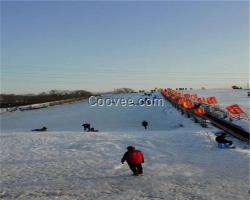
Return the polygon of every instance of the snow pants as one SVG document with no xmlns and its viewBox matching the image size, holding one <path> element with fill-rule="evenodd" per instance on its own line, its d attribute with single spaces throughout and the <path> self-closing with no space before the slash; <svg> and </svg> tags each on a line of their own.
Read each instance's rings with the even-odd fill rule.
<svg viewBox="0 0 250 200">
<path fill-rule="evenodd" d="M 143 169 L 141 164 L 134 164 L 128 163 L 129 166 L 134 175 L 143 174 Z"/>
<path fill-rule="evenodd" d="M 229 140 L 224 139 L 221 143 L 228 144 L 228 145 L 232 145 L 233 142 Z"/>
</svg>

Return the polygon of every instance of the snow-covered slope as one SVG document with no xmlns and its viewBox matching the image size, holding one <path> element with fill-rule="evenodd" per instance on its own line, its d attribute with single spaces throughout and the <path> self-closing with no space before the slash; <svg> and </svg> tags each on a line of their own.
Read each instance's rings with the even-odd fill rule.
<svg viewBox="0 0 250 200">
<path fill-rule="evenodd" d="M 37 110 L 24 112 L 6 113 L 1 116 L 3 129 L 0 136 L 1 154 L 1 191 L 0 198 L 5 199 L 84 199 L 138 199 L 197 200 L 244 200 L 248 198 L 249 180 L 249 173 L 248 169 L 249 159 L 248 149 L 243 149 L 244 145 L 238 142 L 235 150 L 218 149 L 214 139 L 213 133 L 217 131 L 214 127 L 203 129 L 197 124 L 192 123 L 190 119 L 185 118 L 167 103 L 162 107 L 91 107 L 85 102 Z M 120 160 L 128 145 L 133 145 L 145 153 L 144 176 L 136 177 L 132 176 L 126 164 L 121 165 Z M 102 132 L 81 132 L 81 124 L 84 119 L 90 122 Z M 44 124 L 49 128 L 49 132 L 30 132 L 29 129 L 43 126 Z M 149 121 L 149 130 L 143 130 L 140 123 L 145 119 Z M 133 98 L 139 98 L 138 94 L 134 94 Z M 131 97 L 130 94 L 121 97 Z M 185 126 L 179 127 L 180 123 Z"/>
<path fill-rule="evenodd" d="M 141 121 L 146 120 L 150 122 L 149 130 L 163 130 L 175 128 L 180 122 L 181 124 L 184 118 L 174 117 L 176 113 L 168 103 L 163 106 L 156 107 L 142 106 L 105 106 L 107 107 L 99 106 L 90 106 L 87 101 L 77 102 L 79 103 L 59 105 L 38 110 L 22 111 L 24 112 L 19 111 L 11 113 L 5 113 L 0 116 L 2 121 L 2 132 L 15 132 L 30 131 L 31 129 L 38 128 L 45 126 L 51 131 L 82 131 L 82 121 L 91 123 L 95 128 L 101 131 L 138 130 L 142 130 Z M 123 95 L 113 95 L 112 99 L 125 98 L 125 99 L 129 98 L 137 100 L 139 98 L 145 98 L 138 94 L 125 94 Z M 172 118 L 168 116 L 172 114 Z M 109 99 L 109 96 L 105 97 Z"/>
</svg>

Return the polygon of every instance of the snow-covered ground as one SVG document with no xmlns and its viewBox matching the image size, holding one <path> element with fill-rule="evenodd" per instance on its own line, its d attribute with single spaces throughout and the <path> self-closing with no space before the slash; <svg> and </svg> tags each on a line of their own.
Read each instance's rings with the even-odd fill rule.
<svg viewBox="0 0 250 200">
<path fill-rule="evenodd" d="M 7 108 L 0 108 L 0 114 L 3 113 L 7 112 Z"/>
<path fill-rule="evenodd" d="M 68 104 L 37 110 L 23 112 L 5 113 L 1 115 L 1 133 L 0 138 L 1 152 L 0 156 L 1 166 L 1 189 L 0 198 L 5 199 L 105 199 L 131 199 L 206 200 L 244 200 L 249 198 L 249 156 L 248 145 L 235 140 L 236 149 L 218 149 L 214 139 L 214 133 L 219 130 L 213 127 L 203 128 L 184 117 L 167 103 L 162 107 L 142 107 L 138 106 L 132 107 L 91 107 L 85 101 L 72 104 Z M 133 177 L 126 164 L 121 165 L 120 160 L 128 145 L 133 145 L 144 152 L 145 160 L 144 168 L 145 176 Z M 82 132 L 82 121 L 90 122 L 99 132 Z M 30 132 L 30 129 L 43 127 L 48 126 L 48 132 Z M 141 120 L 148 120 L 150 129 L 144 131 L 141 125 Z M 130 97 L 137 99 L 139 94 L 117 95 L 126 98 Z"/>
</svg>

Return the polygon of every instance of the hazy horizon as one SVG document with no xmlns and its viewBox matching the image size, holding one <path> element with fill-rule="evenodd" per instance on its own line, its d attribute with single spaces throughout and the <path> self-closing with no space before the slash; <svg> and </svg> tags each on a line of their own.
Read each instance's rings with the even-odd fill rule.
<svg viewBox="0 0 250 200">
<path fill-rule="evenodd" d="M 1 93 L 10 93 L 21 94 L 45 92 L 52 89 L 65 90 L 86 90 L 92 92 L 112 91 L 116 88 L 121 88 L 125 87 L 137 90 L 169 87 L 176 88 L 182 87 L 191 88 L 231 88 L 232 84 L 245 87 L 249 81 L 249 1 L 233 2 L 176 2 L 170 1 L 160 2 L 32 2 L 1 2 L 2 29 L 1 58 Z"/>
<path fill-rule="evenodd" d="M 42 91 L 26 92 L 25 93 L 21 92 L 17 92 L 13 93 L 14 92 L 7 92 L 5 93 L 1 92 L 0 94 L 8 95 L 12 94 L 17 95 L 28 95 L 33 94 L 31 95 L 36 95 L 46 92 L 44 93 L 49 93 L 51 90 L 66 91 L 72 92 L 78 90 L 83 90 L 87 92 L 91 92 L 93 94 L 111 93 L 115 91 L 114 90 L 100 91 L 91 91 L 87 89 L 74 89 L 70 90 L 64 89 L 53 89 L 53 88 L 51 89 Z M 197 88 L 187 87 L 187 90 L 182 90 L 185 94 L 185 91 L 189 91 L 194 90 L 192 91 L 203 90 L 233 90 L 232 87 L 218 88 L 207 88 L 203 89 L 198 87 Z M 141 88 L 137 89 L 131 88 L 126 87 L 126 88 L 131 89 L 136 92 L 140 92 L 138 91 L 143 90 L 146 92 L 149 92 L 156 88 Z M 247 84 L 245 88 L 244 86 L 242 89 L 243 90 L 249 90 L 249 88 L 247 89 Z M 172 89 L 179 89 L 179 87 L 172 87 Z M 168 87 L 160 87 L 156 89 L 166 88 L 165 89 Z M 124 89 L 122 88 L 113 88 L 116 89 Z M 181 86 L 180 88 L 182 88 Z"/>
</svg>

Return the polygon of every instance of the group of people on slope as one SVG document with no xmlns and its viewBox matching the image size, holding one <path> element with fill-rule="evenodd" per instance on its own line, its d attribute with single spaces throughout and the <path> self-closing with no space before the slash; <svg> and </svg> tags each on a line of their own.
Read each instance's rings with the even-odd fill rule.
<svg viewBox="0 0 250 200">
<path fill-rule="evenodd" d="M 91 124 L 89 123 L 83 123 L 82 125 L 85 132 L 97 132 L 99 131 L 93 128 L 95 127 L 91 127 Z M 145 119 L 143 122 L 142 120 L 142 125 L 145 129 L 146 130 L 149 124 Z"/>
<path fill-rule="evenodd" d="M 121 161 L 122 165 L 126 161 L 130 169 L 133 173 L 135 176 L 143 175 L 143 170 L 142 163 L 144 163 L 144 156 L 142 152 L 142 151 L 135 149 L 135 147 L 133 146 L 128 146 L 127 149 L 122 158 Z M 220 145 L 222 144 L 229 148 L 234 148 L 233 143 L 231 140 L 227 140 L 226 137 L 227 137 L 226 133 L 222 132 L 218 132 L 220 133 L 217 133 L 217 137 L 215 139 L 219 146 Z M 84 129 L 84 131 L 91 132 L 96 132 L 99 130 L 95 130 L 92 126 L 91 128 L 91 124 L 87 123 L 83 123 L 82 125 Z M 142 125 L 145 129 L 146 130 L 148 126 L 148 122 L 144 120 L 143 122 L 142 120 Z M 31 131 L 45 131 L 48 129 L 45 127 L 40 128 L 42 129 L 34 129 Z"/>
</svg>

